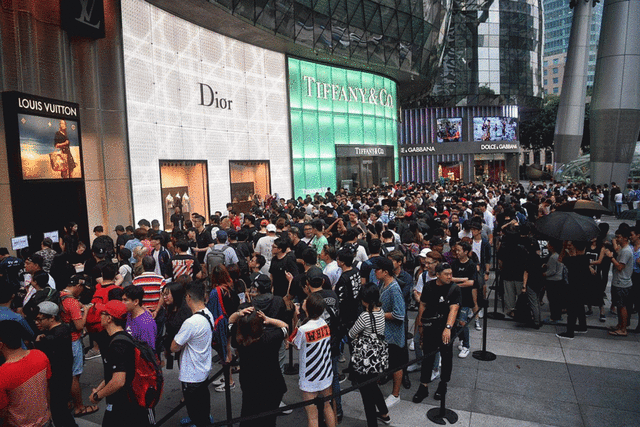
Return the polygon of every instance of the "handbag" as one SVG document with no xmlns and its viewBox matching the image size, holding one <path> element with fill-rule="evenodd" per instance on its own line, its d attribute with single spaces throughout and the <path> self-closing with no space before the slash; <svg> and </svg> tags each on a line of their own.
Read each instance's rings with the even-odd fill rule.
<svg viewBox="0 0 640 427">
<path fill-rule="evenodd" d="M 376 330 L 376 326 L 373 314 L 369 312 L 373 333 L 363 333 L 352 342 L 352 346 L 353 350 L 351 358 L 353 370 L 359 374 L 363 375 L 370 374 L 378 374 L 384 372 L 389 367 L 389 355 L 388 346 L 383 335 L 378 334 Z"/>
<path fill-rule="evenodd" d="M 49 154 L 49 158 L 51 167 L 53 171 L 60 172 L 68 170 L 67 157 L 64 153 L 60 152 L 53 152 Z"/>
</svg>

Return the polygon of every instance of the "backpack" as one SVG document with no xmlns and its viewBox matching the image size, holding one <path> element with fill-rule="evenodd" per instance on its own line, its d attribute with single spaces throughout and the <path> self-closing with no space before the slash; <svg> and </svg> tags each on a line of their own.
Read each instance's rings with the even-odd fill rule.
<svg viewBox="0 0 640 427">
<path fill-rule="evenodd" d="M 231 245 L 231 246 L 234 250 L 238 259 L 238 263 L 237 264 L 240 270 L 240 273 L 241 277 L 249 276 L 250 274 L 250 270 L 246 258 L 240 249 L 238 244 L 233 244 L 235 245 Z"/>
<path fill-rule="evenodd" d="M 160 400 L 162 394 L 164 381 L 162 371 L 160 364 L 154 352 L 147 343 L 137 340 L 127 334 L 118 336 L 114 339 L 131 342 L 134 346 L 135 360 L 135 372 L 128 395 L 129 401 L 147 409 L 154 408 Z"/>
<path fill-rule="evenodd" d="M 208 277 L 211 277 L 211 273 L 212 273 L 215 266 L 221 264 L 226 266 L 226 259 L 224 251 L 230 247 L 226 245 L 218 249 L 214 247 L 210 249 L 206 256 L 205 263 L 207 267 Z"/>
<path fill-rule="evenodd" d="M 97 304 L 106 304 L 108 301 L 108 291 L 116 287 L 113 283 L 112 285 L 105 287 L 101 285 L 97 288 L 95 292 L 91 301 L 93 305 L 89 310 L 86 321 L 85 326 L 88 332 L 92 333 L 96 333 L 102 331 L 103 329 L 100 322 L 100 314 L 96 308 Z"/>
<path fill-rule="evenodd" d="M 204 312 L 196 312 L 207 319 L 212 329 L 212 340 L 211 345 L 221 357 L 221 360 L 225 361 L 227 354 L 227 345 L 229 325 L 228 316 L 224 307 L 222 291 L 221 287 L 217 286 L 211 293 L 207 307 L 213 316 L 214 320 L 213 323 Z"/>
<path fill-rule="evenodd" d="M 403 265 L 403 270 L 409 272 L 413 272 L 418 264 L 419 264 L 417 260 L 410 247 L 404 246 L 404 244 L 400 246 L 400 250 L 405 257 L 405 261 Z"/>
</svg>

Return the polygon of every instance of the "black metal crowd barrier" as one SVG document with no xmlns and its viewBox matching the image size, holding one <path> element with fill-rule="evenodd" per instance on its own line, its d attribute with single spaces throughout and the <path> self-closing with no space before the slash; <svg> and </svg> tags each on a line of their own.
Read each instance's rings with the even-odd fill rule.
<svg viewBox="0 0 640 427">
<path fill-rule="evenodd" d="M 222 374 L 225 376 L 225 391 L 227 419 L 213 423 L 211 427 L 230 426 L 245 421 L 254 420 L 278 414 L 286 411 L 301 408 L 313 404 L 318 407 L 318 416 L 322 415 L 324 403 L 332 400 L 336 397 L 350 393 L 372 383 L 377 382 L 381 379 L 420 361 L 429 356 L 435 355 L 439 350 L 435 350 L 418 358 L 413 359 L 402 365 L 391 368 L 375 377 L 342 390 L 336 395 L 332 394 L 325 397 L 317 397 L 313 399 L 299 402 L 281 407 L 273 410 L 249 416 L 232 418 L 229 378 L 231 366 L 227 364 L 209 378 L 206 382 L 207 387 Z M 427 412 L 427 417 L 434 423 L 445 425 L 445 419 L 452 424 L 456 422 L 458 418 L 457 414 L 446 407 L 446 390 L 442 395 L 439 408 L 433 408 Z M 488 361 L 496 360 L 495 354 L 486 351 L 487 317 L 488 300 L 491 292 L 489 292 L 483 308 L 485 311 L 483 319 L 483 349 L 473 353 L 473 357 L 479 360 Z M 163 425 L 181 409 L 185 406 L 185 402 L 181 402 L 154 425 L 158 427 Z M 453 345 L 454 340 L 460 336 L 462 328 L 456 327 L 450 344 Z M 467 326 L 474 321 L 478 313 L 474 313 L 466 322 Z"/>
</svg>

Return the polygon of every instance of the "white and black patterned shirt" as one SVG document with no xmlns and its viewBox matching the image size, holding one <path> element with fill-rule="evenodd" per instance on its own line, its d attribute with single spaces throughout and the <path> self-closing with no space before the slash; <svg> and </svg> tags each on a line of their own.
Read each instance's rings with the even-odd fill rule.
<svg viewBox="0 0 640 427">
<path fill-rule="evenodd" d="M 320 318 L 315 320 L 310 320 L 305 324 L 298 328 L 292 343 L 299 349 L 299 386 L 302 391 L 311 392 L 316 392 L 324 390 L 332 385 L 333 375 L 331 357 L 331 336 L 329 327 L 323 319 Z"/>
</svg>

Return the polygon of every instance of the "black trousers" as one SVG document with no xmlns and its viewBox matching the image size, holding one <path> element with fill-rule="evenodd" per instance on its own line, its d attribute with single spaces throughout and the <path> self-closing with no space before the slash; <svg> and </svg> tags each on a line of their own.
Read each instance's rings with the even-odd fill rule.
<svg viewBox="0 0 640 427">
<path fill-rule="evenodd" d="M 68 407 L 68 403 L 72 380 L 72 376 L 68 374 L 68 379 L 66 378 L 62 380 L 52 377 L 49 384 L 50 390 L 50 408 L 53 421 L 56 427 L 77 427 L 77 424 L 73 415 Z"/>
<path fill-rule="evenodd" d="M 205 380 L 200 383 L 182 383 L 182 390 L 188 415 L 190 418 L 192 423 L 197 427 L 204 427 L 209 425 L 210 405 L 210 392 Z"/>
<path fill-rule="evenodd" d="M 378 427 L 376 411 L 382 414 L 388 414 L 388 409 L 384 397 L 377 383 L 374 382 L 359 389 L 363 403 L 363 405 L 368 427 Z M 379 374 L 369 374 L 367 375 L 357 375 L 355 383 L 358 383 L 366 381 L 377 376 Z"/>
<path fill-rule="evenodd" d="M 437 325 L 422 328 L 423 335 L 422 340 L 422 346 L 425 357 L 422 363 L 420 382 L 426 384 L 430 382 L 432 369 L 435 359 L 435 349 L 440 351 L 442 365 L 440 378 L 442 382 L 448 383 L 451 379 L 453 352 L 454 330 L 451 331 L 451 339 L 449 344 L 445 345 L 442 340 L 442 334 L 444 330 L 444 325 Z"/>
<path fill-rule="evenodd" d="M 103 418 L 102 427 L 143 427 L 153 425 L 150 418 L 151 415 L 149 410 L 128 402 L 119 405 L 115 404 L 111 405 L 107 405 Z"/>
<path fill-rule="evenodd" d="M 265 393 L 264 390 L 256 390 L 258 393 L 242 390 L 242 403 L 241 416 L 243 417 L 257 414 L 268 411 L 274 410 L 278 408 L 284 394 L 285 393 L 273 392 L 269 392 Z M 240 427 L 275 427 L 277 415 L 273 415 L 267 417 L 254 420 L 246 421 L 240 423 Z"/>
<path fill-rule="evenodd" d="M 567 334 L 573 337 L 577 319 L 580 330 L 587 330 L 586 320 L 586 316 L 584 308 L 584 301 L 579 297 L 580 293 L 580 289 L 575 287 L 571 287 L 568 292 L 567 311 L 568 316 L 567 327 Z"/>
</svg>

